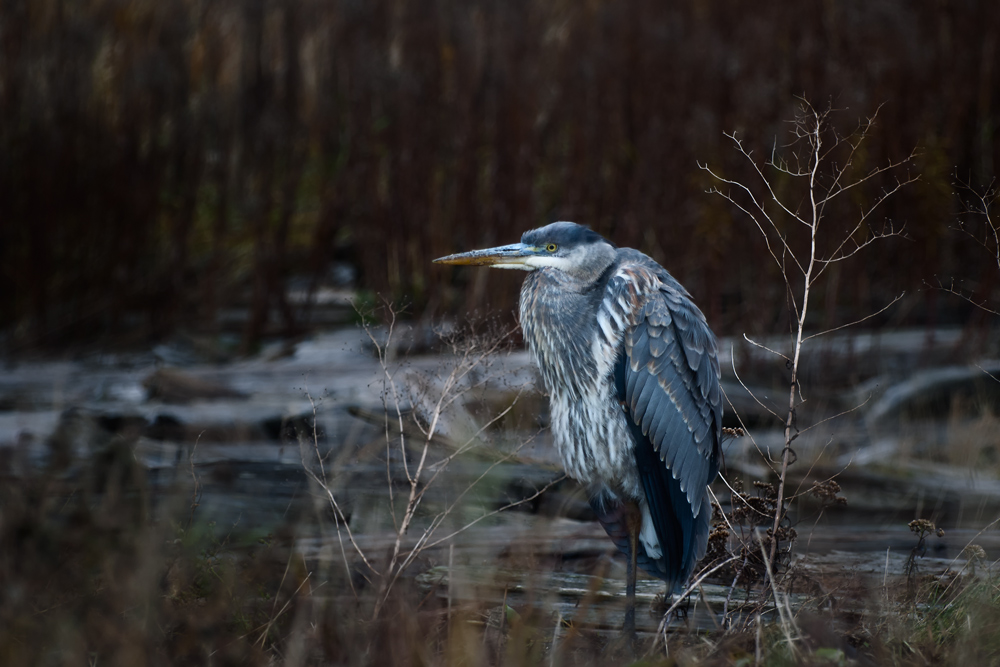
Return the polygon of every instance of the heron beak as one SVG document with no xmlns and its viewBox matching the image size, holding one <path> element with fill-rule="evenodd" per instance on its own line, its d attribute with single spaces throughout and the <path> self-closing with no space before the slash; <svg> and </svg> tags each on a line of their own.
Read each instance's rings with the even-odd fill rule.
<svg viewBox="0 0 1000 667">
<path fill-rule="evenodd" d="M 435 263 L 459 265 L 491 266 L 495 268 L 501 268 L 529 270 L 536 268 L 527 264 L 528 259 L 537 255 L 538 249 L 523 243 L 517 243 L 509 245 L 455 254 L 433 260 Z"/>
</svg>

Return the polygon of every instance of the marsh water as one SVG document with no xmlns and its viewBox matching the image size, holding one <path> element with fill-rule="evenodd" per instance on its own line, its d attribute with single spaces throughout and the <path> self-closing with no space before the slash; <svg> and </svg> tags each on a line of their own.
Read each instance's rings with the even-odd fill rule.
<svg viewBox="0 0 1000 667">
<path fill-rule="evenodd" d="M 191 337 L 139 352 L 79 354 L 71 359 L 8 359 L 0 379 L 0 473 L 9 480 L 47 468 L 67 480 L 82 478 L 110 456 L 124 456 L 139 470 L 158 517 L 181 515 L 222 535 L 291 533 L 294 551 L 319 568 L 348 568 L 363 555 L 375 562 L 413 553 L 404 575 L 450 604 L 471 600 L 524 605 L 595 628 L 616 628 L 624 584 L 624 563 L 591 515 L 584 491 L 563 476 L 547 427 L 547 408 L 528 354 L 499 339 L 442 339 L 420 330 L 344 328 L 301 340 L 274 342 L 252 358 L 219 361 L 214 349 Z M 815 583 L 848 572 L 859 581 L 899 576 L 914 554 L 926 573 L 964 566 L 966 545 L 981 545 L 990 562 L 1000 556 L 1000 363 L 990 344 L 973 346 L 964 330 L 919 330 L 830 338 L 808 350 L 797 412 L 789 488 L 800 493 L 789 515 L 797 533 L 791 561 Z M 728 427 L 744 427 L 746 434 L 726 441 L 724 478 L 712 486 L 723 509 L 729 509 L 733 484 L 773 482 L 784 439 L 781 421 L 789 402 L 785 363 L 771 354 L 787 343 L 776 341 L 722 341 Z M 733 587 L 708 580 L 686 621 L 709 627 L 733 597 Z M 907 524 L 920 517 L 945 530 L 920 544 Z M 826 503 L 809 489 L 833 478 L 846 502 Z M 640 581 L 639 600 L 650 603 L 663 595 L 659 581 Z M 640 628 L 655 629 L 656 615 L 640 614 Z M 399 531 L 409 506 L 414 510 L 405 534 Z"/>
</svg>

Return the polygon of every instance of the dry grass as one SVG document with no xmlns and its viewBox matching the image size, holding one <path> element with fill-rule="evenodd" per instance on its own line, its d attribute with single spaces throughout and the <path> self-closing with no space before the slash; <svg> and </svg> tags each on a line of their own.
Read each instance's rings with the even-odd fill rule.
<svg viewBox="0 0 1000 667">
<path fill-rule="evenodd" d="M 433 406 L 460 406 L 477 386 L 453 381 L 464 369 L 481 368 L 474 353 L 495 350 L 495 343 L 456 346 L 455 363 L 421 379 L 428 411 L 400 412 L 401 376 L 385 361 L 388 426 L 379 447 L 358 450 L 385 452 L 381 515 L 333 502 L 350 498 L 335 469 L 347 459 L 321 449 L 307 435 L 302 444 L 333 467 L 305 460 L 313 475 L 314 512 L 294 513 L 280 524 L 220 523 L 198 499 L 203 486 L 198 467 L 181 460 L 171 484 L 155 486 L 130 454 L 136 432 L 92 437 L 92 458 L 52 457 L 48 468 L 0 468 L 0 664 L 187 665 L 601 665 L 629 663 L 673 665 L 975 665 L 1000 662 L 1000 574 L 975 545 L 948 568 L 924 556 L 922 540 L 936 528 L 916 522 L 910 563 L 859 575 L 848 561 L 826 566 L 796 556 L 792 544 L 801 528 L 783 524 L 775 542 L 770 527 L 778 505 L 774 483 L 732 484 L 732 500 L 723 494 L 704 570 L 716 569 L 678 605 L 665 634 L 645 634 L 637 655 L 618 640 L 621 612 L 610 603 L 621 577 L 602 537 L 600 550 L 587 551 L 568 541 L 545 547 L 544 533 L 568 522 L 560 517 L 579 503 L 564 487 L 520 489 L 519 515 L 495 512 L 515 502 L 505 481 L 460 471 L 473 455 L 479 470 L 493 470 L 488 442 L 502 409 L 476 413 L 492 429 L 471 431 L 484 442 L 452 441 L 429 428 L 436 413 L 443 424 L 449 414 Z M 822 508 L 843 502 L 836 480 L 822 480 L 803 490 Z M 507 536 L 508 544 L 485 549 L 474 541 L 488 535 Z M 467 527 L 482 519 L 495 525 L 469 539 Z M 543 534 L 536 545 L 518 542 L 531 528 Z M 648 612 L 653 628 L 667 606 L 661 601 Z M 436 490 L 451 499 L 444 503 L 432 496 Z"/>
<path fill-rule="evenodd" d="M 389 592 L 359 576 L 364 566 L 350 558 L 356 596 L 341 570 L 295 552 L 293 535 L 307 526 L 286 525 L 263 537 L 250 526 L 217 526 L 196 510 L 194 523 L 188 525 L 190 489 L 178 487 L 173 495 L 153 502 L 142 491 L 141 476 L 130 476 L 128 463 L 118 460 L 103 471 L 87 470 L 80 478 L 45 470 L 17 479 L 7 478 L 0 492 L 0 596 L 0 660 L 3 664 L 192 665 L 284 665 L 619 664 L 628 657 L 606 631 L 548 613 L 542 600 L 514 602 L 500 618 L 496 600 L 456 598 L 450 610 L 447 597 L 417 581 L 427 561 L 403 572 Z M 734 601 L 758 595 L 751 582 L 737 582 L 733 605 L 715 630 L 671 629 L 664 648 L 647 657 L 646 664 L 699 665 L 871 664 L 876 665 L 987 665 L 1000 661 L 1000 577 L 973 547 L 947 577 L 920 566 L 908 577 L 890 572 L 885 582 L 869 579 L 865 585 L 846 572 L 823 577 L 782 568 L 783 589 L 798 575 L 793 591 L 815 591 L 788 604 L 781 622 L 773 604 L 759 606 L 754 614 Z M 381 601 L 380 617 L 371 621 L 370 610 Z M 485 566 L 501 568 L 500 557 Z M 535 562 L 540 571 L 551 565 Z"/>
</svg>

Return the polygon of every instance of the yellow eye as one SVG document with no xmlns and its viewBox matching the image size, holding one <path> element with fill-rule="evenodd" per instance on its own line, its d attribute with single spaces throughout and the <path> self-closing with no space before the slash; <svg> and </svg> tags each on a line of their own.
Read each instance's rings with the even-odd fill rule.
<svg viewBox="0 0 1000 667">
<path fill-rule="evenodd" d="M 557 252 L 555 251 L 559 248 L 556 244 L 550 243 L 551 244 L 547 244 L 545 248 L 547 252 L 552 253 Z"/>
</svg>

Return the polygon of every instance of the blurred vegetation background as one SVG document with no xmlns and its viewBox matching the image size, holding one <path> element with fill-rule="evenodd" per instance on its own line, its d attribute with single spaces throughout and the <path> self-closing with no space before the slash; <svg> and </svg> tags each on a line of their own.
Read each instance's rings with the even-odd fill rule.
<svg viewBox="0 0 1000 667">
<path fill-rule="evenodd" d="M 930 286 L 956 278 L 967 292 L 996 304 L 998 261 L 956 227 L 962 208 L 953 180 L 981 187 L 994 179 L 1000 114 L 1000 4 L 989 0 L 739 3 L 728 0 L 675 1 L 403 0 L 18 0 L 0 3 L 0 323 L 6 343 L 46 347 L 103 338 L 142 340 L 184 330 L 237 333 L 247 351 L 269 334 L 294 334 L 312 326 L 316 294 L 324 287 L 344 285 L 406 303 L 414 317 L 485 308 L 507 314 L 516 304 L 519 275 L 482 271 L 449 272 L 429 260 L 459 250 L 514 241 L 527 229 L 560 218 L 588 224 L 621 245 L 638 247 L 663 263 L 691 290 L 720 334 L 787 330 L 786 293 L 757 230 L 720 198 L 704 193 L 710 182 L 699 162 L 747 183 L 753 175 L 722 132 L 736 132 L 761 154 L 786 141 L 799 96 L 840 109 L 845 134 L 882 105 L 877 130 L 857 168 L 862 173 L 918 149 L 920 182 L 889 200 L 881 212 L 907 230 L 831 273 L 814 310 L 815 326 L 839 324 L 877 310 L 905 289 L 908 298 L 879 318 L 881 324 L 916 325 L 982 321 L 988 314 Z M 874 180 L 830 217 L 847 216 L 887 183 Z"/>
</svg>

